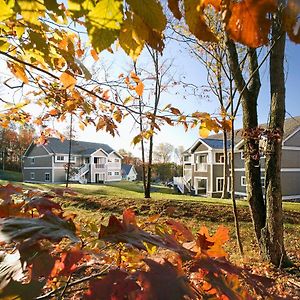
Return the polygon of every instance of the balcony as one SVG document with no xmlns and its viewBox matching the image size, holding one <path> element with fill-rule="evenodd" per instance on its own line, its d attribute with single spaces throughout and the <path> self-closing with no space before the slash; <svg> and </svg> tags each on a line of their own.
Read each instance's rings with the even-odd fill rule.
<svg viewBox="0 0 300 300">
<path fill-rule="evenodd" d="M 103 164 L 95 163 L 94 165 L 95 169 L 104 169 L 105 168 L 105 164 Z"/>
</svg>

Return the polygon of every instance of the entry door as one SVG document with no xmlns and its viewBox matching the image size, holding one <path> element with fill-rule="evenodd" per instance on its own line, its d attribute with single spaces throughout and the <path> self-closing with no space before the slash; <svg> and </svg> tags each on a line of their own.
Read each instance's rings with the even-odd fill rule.
<svg viewBox="0 0 300 300">
<path fill-rule="evenodd" d="M 104 182 L 105 178 L 105 174 L 103 173 L 95 173 L 95 181 L 96 183 L 100 183 Z"/>
</svg>

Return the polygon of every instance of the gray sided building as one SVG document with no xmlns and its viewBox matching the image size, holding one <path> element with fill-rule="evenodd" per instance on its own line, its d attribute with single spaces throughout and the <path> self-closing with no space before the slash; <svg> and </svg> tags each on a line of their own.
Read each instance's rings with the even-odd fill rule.
<svg viewBox="0 0 300 300">
<path fill-rule="evenodd" d="M 122 179 L 121 167 L 122 157 L 107 144 L 85 142 L 81 141 L 71 141 L 71 170 L 70 181 L 84 183 L 95 183 L 117 181 Z M 36 145 L 33 141 L 24 154 L 23 159 L 23 164 L 22 168 L 24 181 L 29 182 L 58 183 L 62 183 L 66 181 L 66 168 L 68 163 L 69 145 L 69 140 L 62 141 L 56 138 L 49 138 L 45 145 Z"/>
<path fill-rule="evenodd" d="M 204 139 L 200 138 L 189 148 L 183 154 L 182 160 L 183 164 L 183 177 L 174 177 L 174 183 L 180 192 L 213 197 L 220 197 L 222 191 L 224 178 L 223 173 L 223 166 L 224 162 L 222 134 L 217 134 Z M 284 200 L 296 199 L 300 199 L 300 117 L 285 119 L 284 136 L 282 143 L 282 156 L 281 171 L 282 193 Z M 241 131 L 236 131 L 236 143 L 234 148 L 235 168 L 235 194 L 242 197 L 246 195 L 246 186 L 245 167 L 243 153 L 243 140 L 241 136 Z M 262 154 L 260 161 L 262 187 L 264 188 L 265 184 L 265 159 Z M 230 179 L 228 176 L 228 188 L 230 192 Z M 226 142 L 229 149 L 230 147 L 230 142 Z M 267 126 L 262 123 L 261 127 Z"/>
</svg>

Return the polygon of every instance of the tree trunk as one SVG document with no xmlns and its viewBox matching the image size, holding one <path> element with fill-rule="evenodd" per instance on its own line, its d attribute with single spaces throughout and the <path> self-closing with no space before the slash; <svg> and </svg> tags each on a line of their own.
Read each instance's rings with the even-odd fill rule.
<svg viewBox="0 0 300 300">
<path fill-rule="evenodd" d="M 281 170 L 281 152 L 284 126 L 285 112 L 285 87 L 284 64 L 285 42 L 285 35 L 282 29 L 280 19 L 280 12 L 273 15 L 272 32 L 272 40 L 275 44 L 270 54 L 270 83 L 271 99 L 269 127 L 270 135 L 267 142 L 265 170 L 266 170 L 266 223 L 263 229 L 261 242 L 264 259 L 279 267 L 288 262 L 284 246 L 283 229 L 282 197 L 281 190 L 281 180 L 280 176 Z M 280 133 L 280 139 L 271 136 Z"/>
<path fill-rule="evenodd" d="M 228 155 L 227 138 L 227 133 L 224 129 L 223 133 L 223 137 L 224 149 L 223 153 L 224 153 L 223 173 L 223 186 L 221 199 L 227 199 L 229 198 L 228 191 Z"/>
<path fill-rule="evenodd" d="M 261 184 L 261 175 L 259 153 L 259 140 L 252 134 L 258 125 L 257 110 L 257 101 L 261 83 L 258 68 L 257 54 L 255 49 L 248 49 L 249 63 L 249 76 L 251 79 L 248 87 L 241 70 L 237 51 L 235 43 L 227 37 L 226 42 L 226 46 L 228 51 L 230 68 L 237 88 L 240 94 L 242 102 L 243 115 L 244 145 L 245 168 L 247 199 L 249 203 L 253 225 L 258 243 L 260 242 L 261 235 L 261 231 L 265 224 L 266 213 Z"/>
</svg>

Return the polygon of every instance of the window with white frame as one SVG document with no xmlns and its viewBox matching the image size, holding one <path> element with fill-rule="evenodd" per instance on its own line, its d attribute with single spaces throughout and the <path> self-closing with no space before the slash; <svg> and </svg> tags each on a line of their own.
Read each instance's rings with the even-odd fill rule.
<svg viewBox="0 0 300 300">
<path fill-rule="evenodd" d="M 224 163 L 224 154 L 222 153 L 216 153 L 215 155 L 215 159 L 216 163 Z"/>
<path fill-rule="evenodd" d="M 247 177 L 243 176 L 241 178 L 241 186 L 246 186 L 246 178 Z"/>
<path fill-rule="evenodd" d="M 30 179 L 33 180 L 35 179 L 35 174 L 36 173 L 32 172 L 30 174 Z"/>
<path fill-rule="evenodd" d="M 64 161 L 65 160 L 65 156 L 61 155 L 57 155 L 59 156 L 56 156 L 56 161 Z"/>
<path fill-rule="evenodd" d="M 204 155 L 199 155 L 198 158 L 198 163 L 201 163 L 199 164 L 203 163 L 207 163 L 207 155 L 206 154 Z"/>
<path fill-rule="evenodd" d="M 30 161 L 32 165 L 35 164 L 35 158 L 31 158 Z"/>
<path fill-rule="evenodd" d="M 219 177 L 221 178 L 216 178 L 216 190 L 217 192 L 221 192 L 223 189 L 224 182 L 224 178 Z"/>
<path fill-rule="evenodd" d="M 112 176 L 112 172 L 110 170 L 108 173 L 109 176 Z"/>
<path fill-rule="evenodd" d="M 76 157 L 75 156 L 71 156 L 70 158 L 70 162 L 76 162 Z"/>
<path fill-rule="evenodd" d="M 116 175 L 114 176 L 117 176 L 121 174 L 119 173 L 121 172 L 117 171 L 113 173 Z"/>
<path fill-rule="evenodd" d="M 50 173 L 45 173 L 45 181 L 49 182 L 50 180 Z"/>
<path fill-rule="evenodd" d="M 186 162 L 190 161 L 190 156 L 184 156 L 184 161 Z"/>
<path fill-rule="evenodd" d="M 241 151 L 241 159 L 244 160 L 245 159 L 244 152 L 245 151 Z"/>
</svg>

